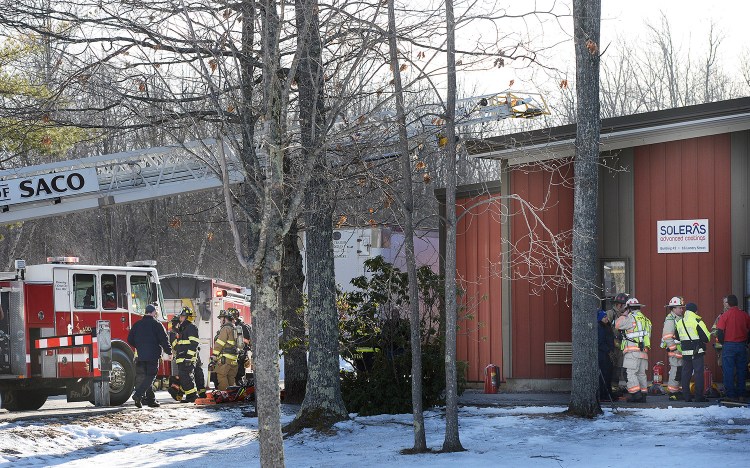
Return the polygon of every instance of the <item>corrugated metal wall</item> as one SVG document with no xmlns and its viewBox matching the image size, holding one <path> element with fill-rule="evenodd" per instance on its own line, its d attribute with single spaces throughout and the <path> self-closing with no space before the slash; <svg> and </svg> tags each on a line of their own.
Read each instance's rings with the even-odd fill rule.
<svg viewBox="0 0 750 468">
<path fill-rule="evenodd" d="M 542 285 L 543 280 L 538 281 L 513 280 L 511 285 L 512 319 L 512 378 L 569 378 L 571 374 L 571 365 L 546 365 L 544 357 L 544 342 L 571 342 L 571 320 L 570 288 L 551 289 Z M 544 225 L 553 233 L 568 232 L 572 227 L 573 214 L 572 163 L 553 167 L 514 167 L 511 176 L 510 193 L 518 195 L 535 207 L 540 208 L 537 212 Z M 526 252 L 530 247 L 528 219 L 521 211 L 521 205 L 517 201 L 510 204 L 513 211 L 511 221 L 511 241 L 516 252 Z M 542 233 L 542 226 L 536 224 L 531 230 L 541 235 L 544 241 L 550 241 L 549 235 Z M 525 274 L 527 268 L 514 261 L 514 274 Z M 537 253 L 533 258 L 542 259 Z M 549 269 L 546 273 L 555 273 Z"/>
<path fill-rule="evenodd" d="M 750 131 L 731 133 L 731 165 L 732 209 L 731 213 L 732 225 L 732 275 L 733 279 L 732 288 L 733 293 L 740 299 L 740 305 L 744 303 L 744 310 L 750 310 L 750 298 L 745 297 L 743 302 L 743 295 L 750 295 L 750 277 L 745 270 L 744 264 L 750 254 L 750 183 Z"/>
<path fill-rule="evenodd" d="M 732 287 L 730 156 L 730 134 L 724 134 L 638 147 L 634 149 L 635 288 L 633 292 L 640 301 L 646 305 L 644 312 L 652 321 L 654 329 L 652 335 L 653 349 L 650 355 L 650 368 L 659 360 L 666 360 L 666 354 L 658 346 L 666 313 L 664 306 L 672 296 L 681 295 L 698 305 L 699 313 L 710 328 L 721 309 L 721 298 L 730 292 Z M 661 220 L 697 219 L 709 219 L 709 252 L 689 254 L 657 254 L 656 222 Z M 716 373 L 715 351 L 709 349 L 707 362 Z"/>
<path fill-rule="evenodd" d="M 491 194 L 457 199 L 457 216 L 461 217 L 457 227 L 457 274 L 460 286 L 465 292 L 458 302 L 466 308 L 460 312 L 459 329 L 457 339 L 457 355 L 459 360 L 468 361 L 467 377 L 468 381 L 480 381 L 484 379 L 484 368 L 490 363 L 502 367 L 501 286 L 501 230 L 502 210 L 500 200 L 481 203 L 490 200 Z"/>
</svg>

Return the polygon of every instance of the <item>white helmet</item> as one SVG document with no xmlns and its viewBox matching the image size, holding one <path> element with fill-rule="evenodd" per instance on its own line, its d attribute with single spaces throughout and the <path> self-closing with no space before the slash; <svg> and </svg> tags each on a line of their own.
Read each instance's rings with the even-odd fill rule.
<svg viewBox="0 0 750 468">
<path fill-rule="evenodd" d="M 668 304 L 664 307 L 672 308 L 673 307 L 683 307 L 685 306 L 685 302 L 683 297 L 681 296 L 674 296 L 676 297 L 672 297 Z"/>
<path fill-rule="evenodd" d="M 626 307 L 628 308 L 637 309 L 644 306 L 643 304 L 639 303 L 638 299 L 635 297 L 631 297 L 626 303 Z"/>
</svg>

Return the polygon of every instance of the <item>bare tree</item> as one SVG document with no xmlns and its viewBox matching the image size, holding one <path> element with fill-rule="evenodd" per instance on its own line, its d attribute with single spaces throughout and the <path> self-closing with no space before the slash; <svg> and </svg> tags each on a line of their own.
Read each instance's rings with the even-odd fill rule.
<svg viewBox="0 0 750 468">
<path fill-rule="evenodd" d="M 411 343 L 411 380 L 414 445 L 411 451 L 419 453 L 427 451 L 422 400 L 421 323 L 419 309 L 419 297 L 414 246 L 414 229 L 413 225 L 414 211 L 414 199 L 412 185 L 412 171 L 410 161 L 411 152 L 409 147 L 404 100 L 397 40 L 394 0 L 388 0 L 388 36 L 390 65 L 393 73 L 396 108 L 396 117 L 398 129 L 398 148 L 401 167 L 401 195 L 403 202 L 404 236 L 409 294 L 410 299 L 409 304 L 410 331 Z"/>
<path fill-rule="evenodd" d="M 457 311 L 455 274 L 456 266 L 456 140 L 455 102 L 456 98 L 455 20 L 452 0 L 445 1 L 447 40 L 447 95 L 445 113 L 447 144 L 445 149 L 446 161 L 446 212 L 445 221 L 446 231 L 445 260 L 445 310 L 446 318 L 445 322 L 446 410 L 446 426 L 443 451 L 449 452 L 464 451 L 459 438 L 458 415 L 458 400 L 456 354 Z"/>
<path fill-rule="evenodd" d="M 575 169 L 572 275 L 572 337 L 573 355 L 572 370 L 573 374 L 571 398 L 568 412 L 577 416 L 592 417 L 601 412 L 596 396 L 598 377 L 596 350 L 597 334 L 596 317 L 599 301 L 599 289 L 597 284 L 598 244 L 597 222 L 600 118 L 599 113 L 599 81 L 601 4 L 600 0 L 574 0 L 574 44 L 576 59 L 576 74 L 577 114 Z"/>
</svg>

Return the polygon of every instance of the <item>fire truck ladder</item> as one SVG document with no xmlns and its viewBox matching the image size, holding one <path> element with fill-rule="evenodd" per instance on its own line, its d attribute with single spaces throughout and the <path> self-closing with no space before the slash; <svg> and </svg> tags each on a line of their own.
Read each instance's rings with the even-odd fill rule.
<svg viewBox="0 0 750 468">
<path fill-rule="evenodd" d="M 125 203 L 137 202 L 180 194 L 215 189 L 222 186 L 217 156 L 223 151 L 226 156 L 229 184 L 236 184 L 245 180 L 241 164 L 229 145 L 213 139 L 183 143 L 179 145 L 158 147 L 57 162 L 0 171 L 0 185 L 16 179 L 27 179 L 62 172 L 94 168 L 97 176 L 98 190 L 87 193 L 23 203 L 3 204 L 0 200 L 0 224 L 9 223 Z"/>
<path fill-rule="evenodd" d="M 542 94 L 508 90 L 500 92 L 464 98 L 456 100 L 455 122 L 456 127 L 465 129 L 480 124 L 512 118 L 519 119 L 530 119 L 551 114 Z M 350 116 L 343 118 L 334 125 L 334 130 L 341 131 L 345 136 L 341 143 L 342 146 L 353 143 L 376 140 L 385 145 L 395 145 L 399 136 L 394 131 L 396 113 L 390 110 L 382 110 L 368 115 Z M 437 137 L 439 146 L 443 147 L 447 142 L 444 132 L 445 122 L 443 104 L 432 103 L 415 107 L 411 114 L 419 114 L 415 120 L 407 125 L 407 138 L 421 137 L 432 135 Z M 398 152 L 394 150 L 383 154 L 371 154 L 363 159 L 367 161 L 386 159 L 398 156 Z"/>
</svg>

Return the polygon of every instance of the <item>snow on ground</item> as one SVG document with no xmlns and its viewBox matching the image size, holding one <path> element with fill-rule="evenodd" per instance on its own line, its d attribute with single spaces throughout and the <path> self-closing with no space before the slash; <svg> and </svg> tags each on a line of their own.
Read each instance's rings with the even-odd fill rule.
<svg viewBox="0 0 750 468">
<path fill-rule="evenodd" d="M 460 437 L 466 452 L 447 454 L 400 455 L 399 451 L 413 446 L 411 415 L 351 416 L 350 420 L 337 424 L 333 435 L 322 435 L 307 430 L 285 440 L 286 465 L 290 467 L 453 467 L 457 466 L 618 467 L 625 465 L 668 464 L 670 460 L 689 460 L 692 466 L 750 467 L 750 408 L 701 407 L 620 410 L 616 415 L 608 408 L 600 418 L 585 420 L 563 416 L 564 407 L 519 407 L 513 408 L 463 407 L 460 411 Z M 200 465 L 259 466 L 258 422 L 250 407 L 228 406 L 204 407 L 170 404 L 157 409 L 137 409 L 132 406 L 121 412 L 99 415 L 69 416 L 47 419 L 0 423 L 0 466 L 130 467 L 177 466 L 182 462 Z M 425 412 L 428 447 L 439 451 L 443 441 L 444 421 L 443 410 Z M 291 421 L 295 407 L 283 406 L 283 422 Z"/>
</svg>

